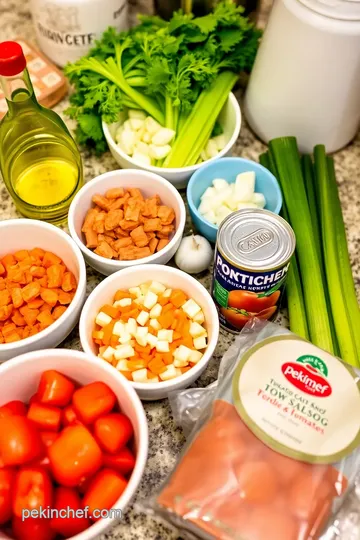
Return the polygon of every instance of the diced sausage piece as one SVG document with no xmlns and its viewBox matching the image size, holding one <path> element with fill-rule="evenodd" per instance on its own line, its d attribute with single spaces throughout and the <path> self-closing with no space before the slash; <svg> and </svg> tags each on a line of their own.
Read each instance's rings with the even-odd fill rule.
<svg viewBox="0 0 360 540">
<path fill-rule="evenodd" d="M 161 222 L 159 218 L 150 218 L 152 219 L 148 219 L 144 224 L 144 230 L 145 232 L 149 232 L 160 231 L 162 228 Z"/>
<path fill-rule="evenodd" d="M 100 212 L 97 208 L 92 208 L 87 212 L 86 217 L 82 228 L 82 232 L 86 233 L 87 231 L 92 230 L 96 215 Z"/>
<path fill-rule="evenodd" d="M 113 210 L 108 213 L 105 218 L 105 230 L 107 231 L 111 231 L 115 229 L 123 218 L 123 211 L 121 210 Z"/>
<path fill-rule="evenodd" d="M 117 227 L 114 231 L 114 232 L 118 238 L 129 237 L 130 233 L 131 232 L 127 230 L 123 230 L 121 227 Z"/>
<path fill-rule="evenodd" d="M 124 196 L 125 192 L 124 188 L 120 187 L 118 188 L 114 188 L 110 189 L 106 192 L 105 197 L 108 199 L 117 199 Z"/>
<path fill-rule="evenodd" d="M 144 207 L 142 211 L 142 215 L 146 217 L 152 218 L 156 218 L 158 214 L 158 206 L 156 196 L 150 198 L 145 201 Z"/>
<path fill-rule="evenodd" d="M 158 252 L 159 251 L 163 249 L 170 241 L 169 239 L 161 239 L 158 244 L 157 247 L 156 251 Z"/>
<path fill-rule="evenodd" d="M 168 238 L 171 233 L 173 232 L 175 227 L 172 225 L 166 225 L 161 227 L 163 228 L 157 234 L 158 238 L 162 239 L 163 238 Z"/>
<path fill-rule="evenodd" d="M 149 244 L 149 240 L 142 226 L 139 226 L 130 233 L 130 235 L 134 243 L 135 243 L 137 247 L 144 247 L 148 245 Z"/>
<path fill-rule="evenodd" d="M 138 221 L 128 221 L 125 219 L 120 222 L 120 227 L 124 230 L 130 231 L 136 229 L 134 228 L 138 227 L 139 223 Z"/>
<path fill-rule="evenodd" d="M 99 212 L 95 218 L 95 220 L 93 226 L 93 230 L 97 233 L 99 234 L 103 234 L 105 230 L 105 221 L 106 213 L 104 212 Z"/>
<path fill-rule="evenodd" d="M 97 247 L 98 245 L 98 233 L 97 233 L 92 229 L 88 229 L 90 230 L 85 231 L 86 245 L 89 249 L 93 249 Z"/>
<path fill-rule="evenodd" d="M 141 248 L 134 246 L 128 246 L 130 247 L 120 248 L 119 252 L 119 256 L 120 260 L 133 260 L 138 259 L 152 255 L 150 250 L 149 247 L 145 247 Z"/>
<path fill-rule="evenodd" d="M 151 239 L 149 243 L 149 247 L 152 254 L 155 253 L 157 246 L 159 242 L 159 240 L 155 237 Z"/>
<path fill-rule="evenodd" d="M 100 207 L 102 209 L 108 211 L 110 206 L 110 201 L 105 197 L 99 194 L 95 194 L 92 198 L 92 202 L 96 205 Z"/>
<path fill-rule="evenodd" d="M 112 247 L 117 251 L 121 248 L 122 248 L 134 245 L 133 244 L 132 238 L 130 236 L 128 237 L 121 238 L 115 241 Z"/>
<path fill-rule="evenodd" d="M 173 209 L 169 207 L 163 205 L 158 207 L 158 210 L 157 215 L 160 219 L 162 224 L 165 225 L 169 225 L 174 221 L 175 217 L 175 213 Z"/>
<path fill-rule="evenodd" d="M 132 198 L 140 199 L 142 201 L 144 200 L 143 196 L 141 192 L 138 188 L 129 188 L 129 192 Z"/>
<path fill-rule="evenodd" d="M 127 206 L 124 216 L 125 220 L 130 221 L 134 221 L 138 222 L 139 221 L 140 213 L 140 207 L 137 205 L 132 204 Z"/>
<path fill-rule="evenodd" d="M 108 243 L 104 241 L 102 241 L 96 249 L 94 252 L 100 256 L 110 259 L 116 257 L 116 253 Z"/>
</svg>

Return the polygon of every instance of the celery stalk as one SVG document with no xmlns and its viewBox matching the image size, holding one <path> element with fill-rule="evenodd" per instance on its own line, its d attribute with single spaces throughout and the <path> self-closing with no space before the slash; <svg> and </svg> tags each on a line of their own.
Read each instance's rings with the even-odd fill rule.
<svg viewBox="0 0 360 540">
<path fill-rule="evenodd" d="M 352 276 L 350 284 L 349 275 L 350 265 L 345 232 L 336 182 L 334 173 L 330 169 L 325 150 L 324 145 L 317 145 L 314 149 L 315 168 L 317 185 L 319 196 L 320 220 L 321 224 L 325 271 L 326 275 L 330 301 L 341 357 L 344 361 L 354 366 L 360 367 L 357 345 L 357 334 L 360 328 L 359 307 L 354 305 L 353 299 L 356 299 Z"/>
<path fill-rule="evenodd" d="M 314 168 L 311 156 L 309 155 L 302 155 L 301 162 L 303 175 L 311 217 L 313 228 L 313 236 L 316 243 L 318 254 L 320 260 L 322 275 L 325 276 L 325 270 L 323 258 L 321 236 L 321 227 L 317 208 L 318 194 L 315 181 Z M 327 287 L 324 288 L 328 309 L 329 319 L 334 349 L 334 354 L 339 355 L 339 349 L 336 332 L 330 301 L 329 291 Z"/>
<path fill-rule="evenodd" d="M 285 204 L 289 214 L 290 221 L 295 233 L 297 241 L 297 253 L 304 294 L 304 299 L 310 338 L 314 344 L 332 353 L 335 352 L 331 332 L 331 326 L 328 313 L 320 260 L 313 236 L 313 230 L 311 216 L 302 175 L 299 153 L 295 137 L 284 137 L 271 140 L 269 144 L 270 153 L 274 159 L 278 173 L 278 177 L 282 188 Z"/>
<path fill-rule="evenodd" d="M 230 92 L 238 78 L 236 74 L 230 71 L 223 71 L 209 88 L 201 93 L 195 105 L 187 119 L 172 148 L 172 150 L 165 160 L 164 167 L 169 167 L 171 168 L 188 166 L 190 157 L 194 160 L 198 158 L 203 148 L 199 142 L 204 140 L 202 138 L 214 125 L 218 116 L 227 100 Z"/>
<path fill-rule="evenodd" d="M 290 327 L 291 331 L 305 339 L 309 339 L 308 327 L 304 302 L 303 292 L 296 254 L 294 254 L 287 274 L 286 289 L 288 311 Z M 277 170 L 274 170 L 268 152 L 260 155 L 259 162 L 277 177 Z M 282 214 L 285 220 L 289 221 L 289 217 L 284 203 L 282 209 Z"/>
</svg>

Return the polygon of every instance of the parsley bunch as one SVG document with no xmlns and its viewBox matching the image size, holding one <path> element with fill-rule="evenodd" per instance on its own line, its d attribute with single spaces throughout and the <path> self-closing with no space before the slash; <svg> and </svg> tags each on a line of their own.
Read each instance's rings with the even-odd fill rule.
<svg viewBox="0 0 360 540">
<path fill-rule="evenodd" d="M 78 142 L 94 149 L 98 153 L 105 151 L 106 145 L 100 120 L 110 123 L 117 121 L 119 113 L 125 108 L 142 109 L 162 125 L 175 130 L 177 135 L 172 151 L 165 160 L 164 167 L 180 167 L 195 163 L 213 130 L 218 116 L 240 72 L 251 70 L 258 47 L 260 32 L 242 15 L 243 8 L 234 4 L 231 0 L 220 1 L 212 13 L 202 17 L 176 12 L 168 23 L 157 16 L 140 16 L 140 24 L 126 32 L 118 33 L 112 28 L 108 29 L 87 56 L 74 63 L 66 65 L 65 72 L 75 88 L 67 114 L 78 122 L 76 134 Z"/>
</svg>

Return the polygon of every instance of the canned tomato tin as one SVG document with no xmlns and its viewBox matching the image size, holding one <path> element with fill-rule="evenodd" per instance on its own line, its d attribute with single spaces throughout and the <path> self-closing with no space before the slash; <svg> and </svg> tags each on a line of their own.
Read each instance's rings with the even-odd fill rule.
<svg viewBox="0 0 360 540">
<path fill-rule="evenodd" d="M 219 227 L 215 252 L 214 270 L 212 288 L 212 295 L 217 307 L 221 326 L 227 330 L 235 333 L 239 332 L 249 319 L 254 316 L 264 319 L 271 319 L 276 315 L 284 288 L 290 261 L 295 249 L 295 235 L 289 224 L 282 218 L 277 215 L 265 210 L 255 209 L 246 209 L 232 213 L 223 221 Z"/>
</svg>

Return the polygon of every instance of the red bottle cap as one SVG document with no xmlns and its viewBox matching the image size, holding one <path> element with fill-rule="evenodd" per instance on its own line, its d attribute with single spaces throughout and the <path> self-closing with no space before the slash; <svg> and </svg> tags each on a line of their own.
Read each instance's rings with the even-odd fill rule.
<svg viewBox="0 0 360 540">
<path fill-rule="evenodd" d="M 26 59 L 23 52 L 22 48 L 17 42 L 9 41 L 4 42 L 0 43 L 0 76 L 14 76 L 22 72 L 26 67 Z"/>
</svg>

